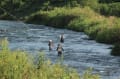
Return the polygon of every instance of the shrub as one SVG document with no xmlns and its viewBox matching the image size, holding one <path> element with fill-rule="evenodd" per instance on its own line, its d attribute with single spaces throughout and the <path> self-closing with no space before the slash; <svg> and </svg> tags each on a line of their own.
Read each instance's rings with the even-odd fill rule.
<svg viewBox="0 0 120 79">
<path fill-rule="evenodd" d="M 116 2 L 118 3 L 105 4 L 100 4 L 100 13 L 107 16 L 120 16 L 120 13 L 119 15 L 120 11 L 120 7 L 119 9 L 120 5 L 120 2 Z"/>
<path fill-rule="evenodd" d="M 88 6 L 92 8 L 97 7 L 98 3 L 98 0 L 91 0 L 93 1 L 87 0 L 80 0 L 78 1 L 80 5 L 81 4 L 83 6 Z"/>
<path fill-rule="evenodd" d="M 101 24 L 105 24 L 103 26 L 101 25 L 102 30 L 100 30 L 96 37 L 96 40 L 100 42 L 111 43 L 113 43 L 120 42 L 120 35 L 119 37 L 120 31 L 119 32 L 120 28 L 120 22 L 119 24 L 120 19 L 114 17 L 110 17 L 105 20 L 107 21 Z"/>
<path fill-rule="evenodd" d="M 119 37 L 120 31 L 119 32 L 120 28 L 120 27 L 118 28 L 119 27 L 114 27 L 112 28 L 106 28 L 100 31 L 99 32 L 97 35 L 96 39 L 98 40 L 96 41 L 102 42 L 109 43 L 112 44 L 110 43 L 120 42 L 120 35 Z"/>
<path fill-rule="evenodd" d="M 118 56 L 120 56 L 120 44 L 118 43 L 117 42 L 114 46 L 114 48 L 112 50 L 111 55 Z"/>
<path fill-rule="evenodd" d="M 5 20 L 9 20 L 7 19 L 11 20 L 15 20 L 17 19 L 13 17 L 7 13 L 2 14 L 0 15 L 0 19 Z"/>
</svg>

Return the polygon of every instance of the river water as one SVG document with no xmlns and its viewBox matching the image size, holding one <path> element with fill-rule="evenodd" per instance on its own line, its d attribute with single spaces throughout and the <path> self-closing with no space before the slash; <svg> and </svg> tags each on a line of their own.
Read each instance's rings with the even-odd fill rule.
<svg viewBox="0 0 120 79">
<path fill-rule="evenodd" d="M 54 62 L 57 61 L 58 58 L 56 50 L 56 47 L 59 42 L 59 35 L 63 33 L 64 33 L 65 37 L 65 43 L 61 45 L 63 45 L 64 50 L 63 57 L 64 55 L 63 62 L 63 63 L 78 70 L 79 73 L 81 73 L 90 67 L 94 68 L 93 69 L 93 73 L 97 73 L 100 74 L 102 79 L 120 79 L 120 57 L 115 57 L 110 55 L 110 53 L 112 45 L 108 45 L 95 42 L 97 41 L 91 40 L 87 40 L 90 38 L 82 32 L 75 32 L 70 30 L 62 29 L 58 29 L 41 25 L 26 24 L 22 22 L 12 21 L 0 21 L 0 29 L 5 30 L 7 31 L 5 32 L 0 32 L 0 38 L 2 38 L 7 37 L 10 44 L 9 45 L 10 49 L 14 50 L 15 49 L 19 49 L 28 51 L 30 53 L 35 53 L 38 51 L 44 51 L 44 52 L 49 59 Z M 48 47 L 48 40 L 49 40 L 52 39 L 54 43 L 54 50 L 49 52 Z"/>
</svg>

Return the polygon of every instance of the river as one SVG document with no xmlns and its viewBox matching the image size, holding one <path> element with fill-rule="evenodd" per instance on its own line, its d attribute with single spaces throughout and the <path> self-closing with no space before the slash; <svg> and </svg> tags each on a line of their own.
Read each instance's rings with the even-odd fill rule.
<svg viewBox="0 0 120 79">
<path fill-rule="evenodd" d="M 1 19 L 0 24 L 0 29 L 5 30 L 7 31 L 5 32 L 1 32 L 0 34 L 0 38 L 2 38 L 7 37 L 9 42 L 9 46 L 11 50 L 19 49 L 28 51 L 30 53 L 35 53 L 38 51 L 44 51 L 45 55 L 54 62 L 56 62 L 58 58 L 56 50 L 56 47 L 59 42 L 59 35 L 63 33 L 64 33 L 65 37 L 65 43 L 63 43 L 64 52 L 63 53 L 64 58 L 63 59 L 63 63 L 78 70 L 79 73 L 81 73 L 90 67 L 94 68 L 93 69 L 93 73 L 97 73 L 101 75 L 102 79 L 116 79 L 120 78 L 120 57 L 111 56 L 110 53 L 112 45 L 110 45 L 99 43 L 93 40 L 89 40 L 89 37 L 85 34 L 82 32 L 75 32 L 70 30 L 64 29 L 60 29 L 49 27 L 42 25 L 40 25 L 26 24 L 22 22 L 12 21 L 2 21 Z M 48 47 L 48 40 L 51 39 L 52 39 L 55 45 L 54 46 L 54 50 L 49 52 Z"/>
</svg>

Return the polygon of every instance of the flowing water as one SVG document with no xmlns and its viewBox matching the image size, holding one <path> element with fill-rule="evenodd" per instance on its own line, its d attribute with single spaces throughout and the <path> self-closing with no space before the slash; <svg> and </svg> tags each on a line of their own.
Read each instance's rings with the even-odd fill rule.
<svg viewBox="0 0 120 79">
<path fill-rule="evenodd" d="M 116 79 L 120 78 L 120 57 L 115 57 L 110 55 L 110 53 L 112 45 L 108 45 L 95 42 L 97 41 L 91 40 L 87 40 L 90 38 L 82 32 L 75 32 L 70 30 L 62 29 L 58 29 L 41 25 L 26 24 L 21 22 L 11 21 L 0 21 L 0 38 L 2 38 L 7 37 L 9 42 L 10 42 L 9 46 L 11 50 L 18 49 L 25 50 L 29 52 L 34 54 L 35 53 L 38 51 L 44 51 L 44 52 L 48 58 L 52 60 L 54 62 L 56 62 L 58 58 L 56 50 L 56 47 L 59 42 L 59 35 L 63 33 L 64 33 L 65 37 L 65 42 L 66 43 L 62 44 L 64 49 L 63 56 L 64 56 L 63 61 L 63 63 L 69 66 L 77 69 L 79 73 L 81 73 L 90 67 L 94 68 L 93 69 L 93 73 L 98 73 L 101 75 L 102 79 Z M 49 52 L 48 47 L 48 40 L 49 40 L 52 39 L 54 43 L 54 50 Z M 6 31 L 1 31 L 4 30 Z"/>
</svg>

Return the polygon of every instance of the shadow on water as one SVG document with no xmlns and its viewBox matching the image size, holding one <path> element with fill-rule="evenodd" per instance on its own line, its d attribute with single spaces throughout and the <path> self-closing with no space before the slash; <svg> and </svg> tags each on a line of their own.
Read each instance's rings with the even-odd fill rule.
<svg viewBox="0 0 120 79">
<path fill-rule="evenodd" d="M 17 49 L 25 50 L 31 53 L 39 51 L 44 51 L 47 57 L 51 59 L 53 62 L 53 63 L 57 61 L 58 59 L 57 53 L 56 50 L 57 45 L 59 42 L 59 35 L 62 33 L 66 34 L 65 35 L 65 42 L 63 45 L 64 50 L 66 50 L 63 53 L 64 58 L 63 59 L 63 64 L 65 64 L 71 67 L 77 68 L 78 72 L 82 73 L 82 72 L 90 67 L 94 68 L 93 69 L 93 73 L 98 73 L 102 75 L 103 79 L 116 79 L 116 77 L 120 76 L 120 71 L 119 66 L 120 68 L 120 58 L 118 57 L 111 56 L 110 53 L 112 45 L 101 44 L 89 39 L 89 37 L 83 33 L 81 32 L 76 32 L 64 29 L 58 29 L 41 25 L 25 24 L 21 22 L 19 22 L 13 21 L 15 22 L 7 21 L 0 21 L 0 29 L 5 29 L 7 30 L 6 33 L 2 33 L 0 34 L 0 38 L 8 37 L 9 43 L 10 41 L 10 46 L 9 46 L 12 50 Z M 51 39 L 52 39 L 54 43 L 54 46 L 53 51 L 49 52 L 48 47 L 48 40 Z"/>
</svg>

